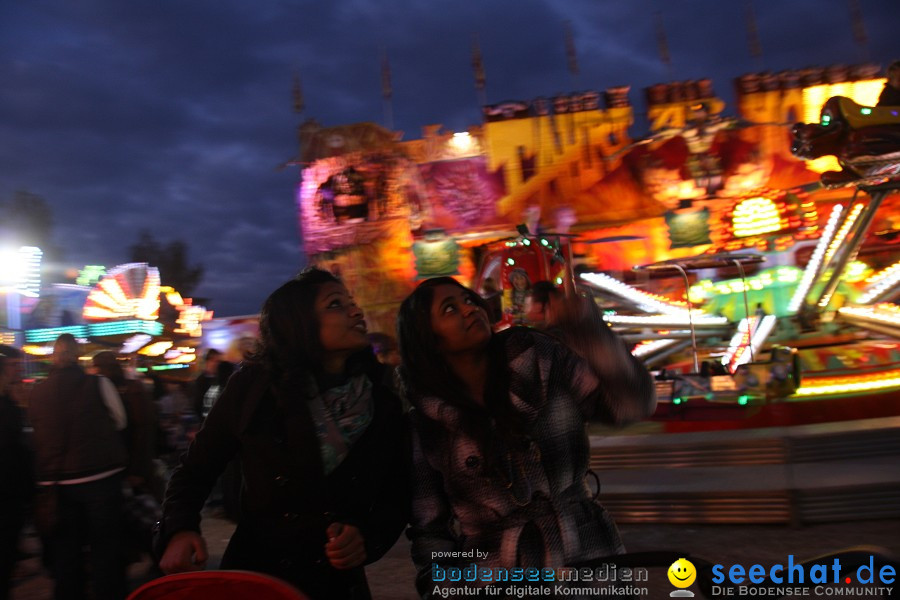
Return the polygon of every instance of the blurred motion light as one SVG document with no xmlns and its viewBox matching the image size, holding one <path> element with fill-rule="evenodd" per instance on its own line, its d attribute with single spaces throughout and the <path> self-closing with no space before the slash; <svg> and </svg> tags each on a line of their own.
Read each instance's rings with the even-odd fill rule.
<svg viewBox="0 0 900 600">
<path fill-rule="evenodd" d="M 733 215 L 733 228 L 735 237 L 748 237 L 782 230 L 783 225 L 779 210 L 771 199 L 760 197 L 755 197 L 743 201 L 735 207 Z"/>
<path fill-rule="evenodd" d="M 818 274 L 818 270 L 826 251 L 830 244 L 844 207 L 838 203 L 833 209 L 826 226 L 818 242 L 814 251 L 807 264 L 800 282 L 788 306 L 789 312 L 796 312 L 803 303 L 808 292 Z"/>
<path fill-rule="evenodd" d="M 23 246 L 16 250 L 0 250 L 0 291 L 9 291 L 16 292 L 24 296 L 35 298 L 39 296 L 40 290 L 40 276 L 42 252 L 39 248 L 31 246 Z"/>
<path fill-rule="evenodd" d="M 459 152 L 468 152 L 473 148 L 474 142 L 470 134 L 466 132 L 455 132 L 449 142 L 454 149 Z"/>
</svg>

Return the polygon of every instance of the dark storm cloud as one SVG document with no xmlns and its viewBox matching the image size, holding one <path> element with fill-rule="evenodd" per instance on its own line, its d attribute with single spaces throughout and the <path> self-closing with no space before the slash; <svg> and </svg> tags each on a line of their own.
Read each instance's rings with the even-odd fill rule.
<svg viewBox="0 0 900 600">
<path fill-rule="evenodd" d="M 754 2 L 764 58 L 756 62 L 748 55 L 743 0 L 633 0 L 535 0 L 470 2 L 455 0 L 338 0 L 327 2 L 211 0 L 124 3 L 103 0 L 0 3 L 0 200 L 23 188 L 44 197 L 54 210 L 57 239 L 70 265 L 123 263 L 136 231 L 147 227 L 160 241 L 187 241 L 192 261 L 204 264 L 207 273 L 194 295 L 209 298 L 218 315 L 255 313 L 266 294 L 297 271 L 302 261 L 295 208 L 296 167 L 277 168 L 297 156 L 296 126 L 309 116 L 328 126 L 364 121 L 384 122 L 380 68 L 382 51 L 387 50 L 391 69 L 394 127 L 408 139 L 419 137 L 424 124 L 441 124 L 456 131 L 481 121 L 471 66 L 472 33 L 478 32 L 486 72 L 488 102 L 532 98 L 576 90 L 629 84 L 638 122 L 643 111 L 643 87 L 662 80 L 711 77 L 718 93 L 731 103 L 733 78 L 747 71 L 859 62 L 865 53 L 853 44 L 847 0 Z M 868 36 L 867 58 L 883 66 L 895 56 L 896 0 L 860 0 Z M 670 71 L 659 60 L 653 14 L 660 10 L 673 63 Z M 565 22 L 571 22 L 580 73 L 576 79 L 567 71 L 564 40 Z M 291 84 L 295 71 L 301 76 L 307 106 L 302 118 L 291 111 Z"/>
</svg>

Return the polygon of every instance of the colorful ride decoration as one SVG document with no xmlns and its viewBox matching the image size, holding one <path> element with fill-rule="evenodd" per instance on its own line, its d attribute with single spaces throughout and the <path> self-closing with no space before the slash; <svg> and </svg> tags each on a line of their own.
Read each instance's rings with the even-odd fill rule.
<svg viewBox="0 0 900 600">
<path fill-rule="evenodd" d="M 84 305 L 82 314 L 87 321 L 114 320 L 132 318 L 143 320 L 156 320 L 159 315 L 160 277 L 158 269 L 143 263 L 130 263 L 116 267 L 104 275 L 91 290 Z"/>
<path fill-rule="evenodd" d="M 792 150 L 796 156 L 806 159 L 815 159 L 832 155 L 837 159 L 841 171 L 825 171 L 821 177 L 822 183 L 828 186 L 841 186 L 851 183 L 870 185 L 882 183 L 900 175 L 900 116 L 896 107 L 879 107 L 861 106 L 848 97 L 834 96 L 825 103 L 818 123 L 799 123 L 794 126 Z"/>
<path fill-rule="evenodd" d="M 118 344 L 120 353 L 140 352 L 146 356 L 157 357 L 169 364 L 185 364 L 195 360 L 193 347 L 202 333 L 202 323 L 211 319 L 214 313 L 184 297 L 170 286 L 161 286 L 159 269 L 144 263 L 127 263 L 107 271 L 95 267 L 91 271 L 96 283 L 91 286 L 56 284 L 45 290 L 38 304 L 28 317 L 29 326 L 24 333 L 25 350 L 33 354 L 47 354 L 47 346 L 63 333 L 70 333 L 80 340 L 101 343 L 107 347 Z"/>
<path fill-rule="evenodd" d="M 850 324 L 882 327 L 876 315 L 833 311 L 845 304 L 894 300 L 897 285 L 890 269 L 900 245 L 899 195 L 854 200 L 852 188 L 822 188 L 819 177 L 835 157 L 793 154 L 789 132 L 793 123 L 819 113 L 831 96 L 844 96 L 864 108 L 873 102 L 885 81 L 871 65 L 746 74 L 737 79 L 737 115 L 729 116 L 708 80 L 664 83 L 646 90 L 650 134 L 638 140 L 630 135 L 634 118 L 628 87 L 484 106 L 484 123 L 465 132 L 446 132 L 438 124 L 426 127 L 421 138 L 408 141 L 373 124 L 304 131 L 313 142 L 301 151 L 302 180 L 296 197 L 308 260 L 341 276 L 359 296 L 373 331 L 393 331 L 396 308 L 420 278 L 448 273 L 485 295 L 492 293 L 491 279 L 503 300 L 502 326 L 521 322 L 528 287 L 539 279 L 555 281 L 575 265 L 596 273 L 596 284 L 635 312 L 607 317 L 656 367 L 676 363 L 690 339 L 687 323 L 693 319 L 703 343 L 723 353 L 734 347 L 724 366 L 721 353 L 711 361 L 733 385 L 721 397 L 783 398 L 799 385 L 799 377 L 778 378 L 782 362 L 772 348 Z M 732 268 L 697 271 L 692 294 L 700 295 L 692 313 L 684 307 L 687 286 L 669 275 L 632 271 L 633 266 L 739 251 L 764 256 L 768 264 L 739 273 Z M 876 137 L 863 136 L 864 150 L 846 155 L 848 167 L 863 166 L 859 159 L 875 146 Z M 575 234 L 541 244 L 541 230 Z M 852 279 L 844 276 L 851 264 L 860 270 Z M 522 222 L 528 234 L 515 235 Z"/>
<path fill-rule="evenodd" d="M 561 285 L 564 277 L 568 276 L 567 261 L 569 254 L 565 238 L 555 234 L 535 235 L 527 234 L 493 243 L 482 248 L 481 266 L 472 283 L 472 288 L 484 295 L 500 292 L 502 300 L 501 306 L 502 317 L 496 328 L 503 328 L 513 325 L 526 324 L 525 313 L 527 309 L 526 302 L 533 284 L 542 280 L 549 281 L 556 285 Z"/>
</svg>

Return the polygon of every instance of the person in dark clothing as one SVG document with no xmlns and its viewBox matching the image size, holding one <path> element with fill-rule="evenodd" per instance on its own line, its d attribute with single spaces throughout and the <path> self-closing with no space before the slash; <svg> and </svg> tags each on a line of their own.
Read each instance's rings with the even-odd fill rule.
<svg viewBox="0 0 900 600">
<path fill-rule="evenodd" d="M 92 362 L 97 374 L 104 376 L 112 382 L 120 396 L 126 412 L 127 426 L 123 433 L 128 455 L 128 463 L 125 473 L 127 483 L 132 487 L 149 491 L 161 501 L 161 483 L 158 479 L 153 461 L 156 454 L 156 432 L 158 425 L 155 405 L 140 382 L 126 378 L 124 371 L 115 354 L 108 351 L 103 351 L 93 356 Z"/>
<path fill-rule="evenodd" d="M 554 301 L 559 301 L 563 296 L 562 290 L 559 289 L 549 281 L 545 280 L 539 280 L 533 285 L 531 290 L 530 295 L 526 301 L 525 314 L 527 324 L 540 329 L 548 327 L 553 318 L 552 313 Z"/>
<path fill-rule="evenodd" d="M 33 485 L 31 452 L 23 433 L 23 415 L 15 395 L 21 380 L 20 362 L 23 354 L 12 346 L 0 345 L 0 483 L 0 568 L 0 600 L 9 599 L 12 574 L 17 558 L 20 533 L 24 524 L 26 509 L 32 493 Z"/>
<path fill-rule="evenodd" d="M 398 326 L 403 376 L 412 406 L 413 490 L 409 536 L 417 573 L 416 584 L 424 598 L 438 597 L 460 583 L 437 583 L 433 578 L 434 569 L 464 568 L 477 561 L 479 568 L 554 568 L 585 565 L 625 551 L 615 525 L 590 486 L 588 420 L 620 425 L 650 416 L 657 404 L 651 375 L 603 321 L 595 304 L 571 291 L 553 307 L 552 334 L 525 327 L 514 327 L 492 334 L 483 298 L 448 276 L 423 281 L 399 308 Z"/>
<path fill-rule="evenodd" d="M 502 293 L 497 286 L 496 281 L 491 277 L 487 277 L 482 284 L 482 296 L 485 300 L 488 306 L 488 312 L 490 323 L 493 325 L 499 322 L 503 317 Z"/>
<path fill-rule="evenodd" d="M 54 598 L 61 599 L 121 600 L 127 592 L 122 528 L 123 506 L 122 486 L 127 457 L 122 433 L 127 423 L 126 412 L 113 384 L 104 377 L 88 375 L 78 364 L 78 343 L 71 334 L 61 334 L 54 343 L 53 364 L 49 377 L 34 388 L 28 406 L 28 418 L 33 428 L 37 485 L 58 487 L 60 525 L 44 536 L 54 583 Z M 84 566 L 84 548 L 89 547 L 90 568 Z M 90 581 L 91 595 L 85 587 Z"/>
<path fill-rule="evenodd" d="M 896 60 L 889 65 L 886 71 L 886 76 L 887 80 L 877 102 L 876 106 L 900 106 L 900 60 Z"/>
<path fill-rule="evenodd" d="M 222 352 L 211 347 L 204 355 L 204 365 L 203 370 L 194 381 L 192 393 L 194 411 L 199 419 L 205 418 L 205 413 L 209 411 L 204 411 L 204 402 L 206 394 L 210 387 L 215 383 L 218 376 L 218 367 L 223 359 Z"/>
<path fill-rule="evenodd" d="M 221 568 L 257 571 L 285 579 L 316 600 L 371 598 L 362 566 L 379 559 L 395 542 L 406 523 L 408 511 L 407 450 L 404 422 L 399 399 L 383 383 L 382 368 L 370 349 L 363 314 L 344 285 L 330 273 L 311 267 L 273 292 L 263 305 L 260 318 L 260 346 L 255 356 L 229 379 L 227 386 L 170 479 L 158 539 L 163 572 L 171 573 L 203 569 L 209 555 L 199 529 L 201 508 L 213 484 L 233 457 L 239 457 L 244 475 L 240 520 L 221 561 Z"/>
<path fill-rule="evenodd" d="M 215 375 L 210 385 L 208 386 L 203 398 L 201 413 L 201 418 L 205 419 L 223 392 L 228 380 L 235 371 L 235 367 L 233 363 L 223 360 L 218 360 Z"/>
</svg>

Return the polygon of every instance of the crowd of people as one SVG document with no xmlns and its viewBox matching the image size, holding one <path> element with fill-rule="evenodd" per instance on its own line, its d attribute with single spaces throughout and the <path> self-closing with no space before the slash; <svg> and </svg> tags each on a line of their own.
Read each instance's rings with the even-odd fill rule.
<svg viewBox="0 0 900 600">
<path fill-rule="evenodd" d="M 405 531 L 411 540 L 419 593 L 426 598 L 439 593 L 431 576 L 434 563 L 448 569 L 461 564 L 457 558 L 479 549 L 488 568 L 587 566 L 625 550 L 612 519 L 602 507 L 589 465 L 588 421 L 623 424 L 650 416 L 656 404 L 650 375 L 603 322 L 595 304 L 568 284 L 565 290 L 538 281 L 524 302 L 529 324 L 494 332 L 495 309 L 479 295 L 451 278 L 424 280 L 400 307 L 396 335 L 369 332 L 361 309 L 341 280 L 328 271 L 309 268 L 274 291 L 261 308 L 258 348 L 239 365 L 228 364 L 217 350 L 208 349 L 196 380 L 148 383 L 127 377 L 121 359 L 109 351 L 93 355 L 89 369 L 81 367 L 78 341 L 66 333 L 56 339 L 49 376 L 24 395 L 17 366 L 22 357 L 11 347 L 0 352 L 3 479 L 18 484 L 3 489 L 2 592 L 8 594 L 19 534 L 30 512 L 44 545 L 44 562 L 55 582 L 55 598 L 125 598 L 128 545 L 137 542 L 154 557 L 160 575 L 205 569 L 209 555 L 200 528 L 202 510 L 212 501 L 224 502 L 237 525 L 219 567 L 264 573 L 287 581 L 312 599 L 371 598 L 363 567 L 381 558 Z M 120 525 L 135 494 L 158 500 L 162 506 L 151 549 L 143 536 Z M 53 498 L 56 519 L 46 519 L 47 498 Z"/>
<path fill-rule="evenodd" d="M 23 380 L 24 353 L 12 346 L 0 345 L 0 476 L 4 482 L 0 494 L 0 599 L 10 598 L 16 562 L 27 555 L 21 550 L 23 530 L 31 524 L 41 541 L 41 562 L 53 578 L 55 598 L 123 598 L 126 591 L 126 567 L 150 555 L 154 527 L 159 518 L 168 477 L 202 423 L 203 411 L 190 403 L 190 396 L 203 386 L 206 373 L 218 370 L 222 354 L 210 349 L 204 369 L 195 381 L 139 377 L 125 358 L 104 350 L 84 357 L 80 343 L 68 333 L 55 340 L 48 376 L 36 383 Z M 204 390 L 210 404 L 216 399 Z"/>
</svg>

